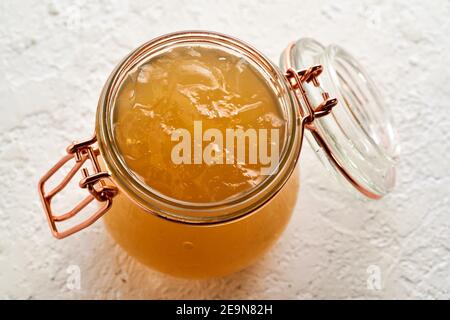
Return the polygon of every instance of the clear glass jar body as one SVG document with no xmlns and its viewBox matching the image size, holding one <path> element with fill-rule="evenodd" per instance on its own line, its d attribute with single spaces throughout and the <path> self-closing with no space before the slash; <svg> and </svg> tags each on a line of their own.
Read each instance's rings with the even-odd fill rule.
<svg viewBox="0 0 450 320">
<path fill-rule="evenodd" d="M 116 242 L 131 255 L 144 264 L 158 271 L 177 276 L 188 278 L 202 278 L 222 276 L 238 271 L 250 265 L 270 248 L 280 236 L 289 221 L 296 202 L 299 186 L 299 177 L 297 169 L 279 193 L 262 207 L 251 214 L 236 220 L 220 224 L 206 225 L 191 225 L 170 221 L 148 213 L 134 203 L 122 193 L 115 197 L 113 206 L 104 217 L 104 222 L 109 232 Z"/>
<path fill-rule="evenodd" d="M 230 37 L 213 33 L 192 32 L 184 32 L 159 38 L 137 49 L 116 68 L 105 86 L 100 99 L 97 115 L 97 134 L 100 151 L 105 167 L 120 190 L 104 219 L 107 229 L 114 239 L 128 252 L 144 264 L 162 272 L 177 276 L 191 278 L 205 278 L 225 275 L 239 270 L 249 265 L 266 252 L 279 237 L 286 226 L 292 213 L 297 198 L 299 179 L 295 169 L 301 145 L 302 138 L 298 122 L 299 114 L 284 74 L 260 53 L 243 43 Z M 252 63 L 261 73 L 266 80 L 265 85 L 273 91 L 285 115 L 287 125 L 277 172 L 269 177 L 262 183 L 239 198 L 219 203 L 187 204 L 154 193 L 135 180 L 121 161 L 112 134 L 111 116 L 118 87 L 131 68 L 144 59 L 150 59 L 162 50 L 186 43 L 190 44 L 205 43 L 233 50 Z"/>
</svg>

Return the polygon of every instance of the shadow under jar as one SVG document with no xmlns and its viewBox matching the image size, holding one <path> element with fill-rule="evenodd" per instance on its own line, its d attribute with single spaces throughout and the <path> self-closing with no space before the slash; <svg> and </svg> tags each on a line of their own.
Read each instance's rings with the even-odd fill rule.
<svg viewBox="0 0 450 320">
<path fill-rule="evenodd" d="M 322 159 L 341 181 L 370 198 L 378 199 L 388 192 L 394 184 L 395 140 L 390 118 L 371 81 L 352 57 L 336 46 L 324 47 L 309 38 L 290 44 L 282 56 L 281 70 L 256 50 L 241 41 L 222 34 L 190 31 L 171 34 L 153 40 L 136 49 L 119 64 L 108 79 L 101 94 L 97 111 L 95 136 L 89 140 L 69 145 L 65 156 L 39 181 L 39 190 L 52 232 L 56 238 L 64 238 L 92 224 L 103 215 L 107 230 L 124 249 L 143 263 L 162 272 L 188 278 L 201 278 L 225 275 L 245 268 L 266 252 L 279 237 L 289 220 L 297 199 L 299 177 L 296 168 L 305 130 L 310 134 L 309 140 Z M 71 211 L 59 215 L 52 212 L 51 199 L 63 189 L 80 169 L 83 177 L 79 186 L 88 190 L 88 196 Z M 75 216 L 94 200 L 101 202 L 98 211 L 80 223 L 60 232 L 58 224 Z M 45 192 L 45 184 L 51 176 L 69 161 L 75 162 L 73 168 L 63 181 L 52 190 Z M 86 160 L 92 164 L 90 170 L 85 167 Z"/>
</svg>

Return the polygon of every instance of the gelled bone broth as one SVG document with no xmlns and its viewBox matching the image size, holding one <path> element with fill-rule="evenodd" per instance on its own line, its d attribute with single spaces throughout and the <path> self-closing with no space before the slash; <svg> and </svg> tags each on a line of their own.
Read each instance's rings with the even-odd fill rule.
<svg viewBox="0 0 450 320">
<path fill-rule="evenodd" d="M 259 70 L 244 58 L 224 49 L 203 45 L 175 47 L 134 68 L 124 81 L 117 95 L 114 116 L 114 133 L 119 150 L 127 167 L 153 190 L 165 196 L 178 200 L 193 202 L 216 202 L 242 194 L 259 184 L 276 169 L 276 164 L 284 137 L 286 124 L 276 96 Z M 244 150 L 238 149 L 244 145 Z"/>
<path fill-rule="evenodd" d="M 276 95 L 260 71 L 246 60 L 223 49 L 198 45 L 192 46 L 178 46 L 155 57 L 133 69 L 124 81 L 117 95 L 114 113 L 114 132 L 116 143 L 127 167 L 143 182 L 156 192 L 172 199 L 197 203 L 215 202 L 241 196 L 262 182 L 276 170 L 277 158 L 272 156 L 283 150 L 280 146 L 277 150 L 277 140 L 281 146 L 285 137 L 286 123 Z M 265 205 L 243 218 L 223 223 L 203 226 L 173 222 L 151 214 L 134 203 L 121 191 L 114 199 L 114 204 L 104 218 L 107 229 L 117 242 L 133 256 L 148 266 L 163 272 L 182 277 L 199 278 L 225 275 L 248 266 L 269 249 L 284 229 L 291 215 L 296 200 L 298 188 L 298 176 L 295 172 L 284 187 Z M 226 140 L 228 129 L 240 129 L 244 132 L 255 132 L 244 141 L 244 151 L 239 147 L 238 138 Z M 193 142 L 186 148 L 180 148 L 183 142 Z M 208 155 L 214 155 L 212 162 Z"/>
</svg>

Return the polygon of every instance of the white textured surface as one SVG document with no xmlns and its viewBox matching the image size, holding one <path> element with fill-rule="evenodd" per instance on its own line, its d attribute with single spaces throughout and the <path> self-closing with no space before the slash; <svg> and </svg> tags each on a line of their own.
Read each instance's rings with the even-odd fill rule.
<svg viewBox="0 0 450 320">
<path fill-rule="evenodd" d="M 344 1 L 274 1 L 128 1 L 11 1 L 0 3 L 0 194 L 0 298 L 422 298 L 450 298 L 450 110 L 449 1 Z M 249 269 L 225 278 L 202 281 L 179 280 L 156 273 L 138 264 L 119 248 L 105 232 L 101 221 L 86 231 L 60 242 L 51 237 L 36 193 L 36 183 L 41 174 L 62 155 L 66 145 L 74 139 L 87 137 L 92 133 L 97 99 L 103 84 L 115 64 L 133 48 L 158 35 L 183 29 L 205 29 L 228 33 L 251 43 L 277 62 L 279 54 L 288 42 L 299 37 L 313 37 L 325 43 L 338 43 L 360 58 L 381 85 L 394 113 L 402 146 L 401 161 L 398 168 L 398 185 L 392 194 L 379 202 L 362 202 L 338 190 L 306 144 L 302 158 L 302 187 L 294 216 L 282 239 L 270 253 Z M 70 265 L 79 265 L 81 272 L 81 290 L 70 290 L 66 285 Z M 367 288 L 368 269 L 372 264 L 381 271 L 381 291 Z"/>
</svg>

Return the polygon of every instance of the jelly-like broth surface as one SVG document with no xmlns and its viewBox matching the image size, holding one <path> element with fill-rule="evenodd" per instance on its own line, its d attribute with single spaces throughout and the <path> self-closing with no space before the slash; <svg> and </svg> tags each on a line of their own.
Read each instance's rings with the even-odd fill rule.
<svg viewBox="0 0 450 320">
<path fill-rule="evenodd" d="M 256 129 L 279 129 L 278 143 L 282 145 L 286 122 L 281 111 L 276 95 L 259 71 L 245 59 L 222 49 L 203 46 L 178 46 L 135 68 L 129 73 L 117 95 L 114 113 L 114 129 L 115 139 L 126 166 L 152 189 L 167 197 L 188 202 L 211 202 L 220 201 L 241 194 L 262 182 L 268 176 L 261 174 L 262 163 L 258 163 L 208 164 L 203 162 L 199 164 L 174 163 L 170 153 L 178 142 L 171 139 L 173 131 L 179 128 L 187 129 L 194 136 L 194 121 L 201 121 L 203 133 L 210 128 L 219 129 L 224 135 L 227 128 Z M 221 148 L 224 156 L 237 150 L 228 150 L 225 143 L 214 145 L 215 141 L 202 141 L 203 148 L 212 143 L 213 148 Z M 268 133 L 268 147 L 272 138 Z M 248 147 L 245 152 L 248 158 Z"/>
</svg>

